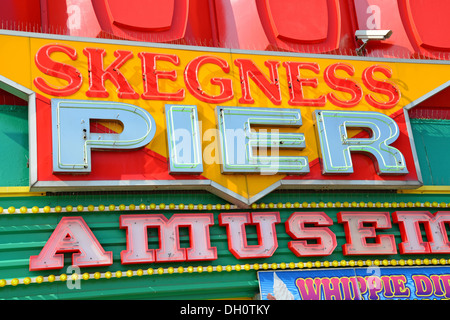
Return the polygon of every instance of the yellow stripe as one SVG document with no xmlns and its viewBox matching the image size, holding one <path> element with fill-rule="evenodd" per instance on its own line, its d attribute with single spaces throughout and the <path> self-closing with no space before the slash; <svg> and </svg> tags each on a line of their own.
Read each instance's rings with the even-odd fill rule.
<svg viewBox="0 0 450 320">
<path fill-rule="evenodd" d="M 17 197 L 38 196 L 44 196 L 47 194 L 44 192 L 30 192 L 30 188 L 28 187 L 0 187 L 0 197 Z"/>
<path fill-rule="evenodd" d="M 80 277 L 84 280 L 101 279 L 128 278 L 138 276 L 156 276 L 166 274 L 187 274 L 209 272 L 224 272 L 225 274 L 231 272 L 239 272 L 265 270 L 285 270 L 323 268 L 356 267 L 384 266 L 405 267 L 428 265 L 450 265 L 450 259 L 438 258 L 428 258 L 422 259 L 418 258 L 416 259 L 401 259 L 365 260 L 317 261 L 281 263 L 271 263 L 238 265 L 216 266 L 180 267 L 176 268 L 172 267 L 166 268 L 161 267 L 157 269 L 150 268 L 146 270 L 141 269 L 135 270 L 119 271 L 113 271 L 77 274 L 78 273 L 43 276 L 7 279 L 0 279 L 0 288 L 11 285 L 16 286 L 20 284 L 41 283 L 59 281 L 76 280 Z M 246 297 L 239 297 L 233 299 L 246 299 Z"/>
<path fill-rule="evenodd" d="M 409 194 L 450 194 L 450 186 L 422 186 L 422 187 L 415 189 L 406 189 L 398 190 L 398 193 Z"/>
</svg>

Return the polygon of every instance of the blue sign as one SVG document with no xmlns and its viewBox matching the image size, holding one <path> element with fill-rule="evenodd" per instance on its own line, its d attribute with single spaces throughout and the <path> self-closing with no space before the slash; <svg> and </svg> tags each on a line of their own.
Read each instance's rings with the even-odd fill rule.
<svg viewBox="0 0 450 320">
<path fill-rule="evenodd" d="M 375 267 L 365 268 L 354 268 L 307 270 L 258 271 L 261 300 L 381 300 L 446 299 L 450 299 L 450 267 L 413 267 L 393 268 Z"/>
</svg>

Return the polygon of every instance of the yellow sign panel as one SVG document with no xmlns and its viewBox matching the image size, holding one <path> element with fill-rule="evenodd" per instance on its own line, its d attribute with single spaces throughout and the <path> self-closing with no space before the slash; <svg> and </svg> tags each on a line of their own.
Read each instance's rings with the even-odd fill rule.
<svg viewBox="0 0 450 320">
<path fill-rule="evenodd" d="M 209 48 L 149 44 L 107 40 L 55 37 L 22 33 L 0 34 L 0 75 L 36 93 L 36 140 L 37 146 L 34 189 L 63 190 L 82 188 L 86 190 L 124 188 L 194 188 L 207 189 L 237 204 L 248 205 L 277 188 L 319 188 L 377 186 L 387 188 L 420 187 L 420 174 L 411 143 L 411 134 L 408 130 L 408 119 L 402 110 L 422 98 L 435 93 L 447 83 L 450 66 L 445 62 L 377 59 L 351 57 L 265 52 L 247 52 Z M 155 126 L 154 137 L 144 147 L 128 152 L 98 152 L 93 146 L 89 173 L 81 174 L 55 170 L 55 132 L 51 106 L 66 100 L 94 103 L 113 102 L 139 107 L 152 116 Z M 118 134 L 128 126 L 109 117 L 97 119 L 90 119 L 90 130 L 102 138 L 101 134 Z M 386 158 L 376 158 L 375 153 L 385 152 L 381 143 L 400 152 L 403 171 L 382 171 Z M 346 169 L 326 167 L 327 161 L 334 161 L 340 153 L 354 150 L 364 152 L 372 157 L 353 156 L 353 162 L 347 159 Z M 376 132 L 382 127 L 364 119 L 368 117 L 383 124 L 385 115 L 395 123 L 397 132 L 375 145 L 383 137 Z M 235 136 L 234 148 L 228 149 L 226 130 L 243 122 L 243 137 Z M 223 165 L 230 152 L 245 153 L 244 165 Z M 186 156 L 176 145 L 194 153 L 185 163 L 173 157 L 171 151 Z M 191 135 L 188 146 L 175 131 L 181 127 Z M 281 159 L 286 160 L 277 170 L 261 170 L 263 162 L 280 165 Z M 323 145 L 340 135 L 339 147 Z M 327 122 L 327 133 L 321 134 L 322 120 Z M 273 145 L 260 143 L 269 136 Z M 332 111 L 328 117 L 319 111 Z M 331 132 L 332 125 L 342 131 Z M 199 148 L 195 154 L 195 142 L 199 141 Z M 357 148 L 359 143 L 366 144 L 365 148 Z M 301 169 L 295 165 L 304 160 Z M 296 120 L 285 118 L 297 115 Z M 280 140 L 273 141 L 274 133 Z"/>
</svg>

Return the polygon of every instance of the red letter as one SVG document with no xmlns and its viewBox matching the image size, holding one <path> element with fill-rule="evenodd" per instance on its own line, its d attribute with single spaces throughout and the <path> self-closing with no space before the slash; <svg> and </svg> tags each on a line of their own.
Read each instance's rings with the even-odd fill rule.
<svg viewBox="0 0 450 320">
<path fill-rule="evenodd" d="M 363 92 L 359 84 L 351 80 L 346 78 L 344 79 L 336 77 L 336 70 L 343 70 L 351 76 L 355 75 L 354 74 L 354 69 L 351 65 L 343 63 L 337 63 L 329 66 L 325 69 L 324 75 L 324 79 L 330 88 L 336 90 L 345 92 L 351 95 L 351 99 L 347 100 L 341 100 L 336 97 L 334 93 L 328 93 L 328 98 L 330 102 L 337 106 L 350 108 L 355 106 L 359 103 L 362 98 Z"/>
<path fill-rule="evenodd" d="M 89 81 L 90 85 L 89 89 L 86 93 L 86 96 L 91 97 L 108 97 L 109 95 L 104 86 L 105 80 L 110 80 L 115 85 L 118 90 L 118 97 L 124 99 L 138 99 L 139 96 L 130 85 L 127 80 L 119 70 L 133 55 L 131 51 L 117 50 L 113 53 L 116 59 L 105 71 L 103 63 L 103 58 L 106 53 L 104 49 L 92 48 L 86 48 L 82 51 L 88 58 L 88 63 Z"/>
<path fill-rule="evenodd" d="M 178 90 L 176 93 L 165 93 L 159 92 L 159 79 L 168 79 L 172 81 L 176 81 L 177 75 L 175 70 L 169 71 L 165 71 L 157 70 L 156 66 L 157 60 L 161 60 L 170 62 L 177 66 L 179 65 L 180 61 L 178 55 L 161 54 L 157 54 L 145 52 L 140 52 L 138 55 L 142 62 L 142 72 L 143 76 L 144 92 L 141 96 L 143 99 L 152 100 L 175 100 L 179 101 L 184 99 L 185 93 L 183 89 Z"/>
<path fill-rule="evenodd" d="M 181 261 L 208 260 L 213 260 L 217 259 L 217 253 L 216 248 L 210 246 L 209 226 L 214 224 L 213 214 L 174 214 L 169 220 L 162 214 L 153 214 L 151 215 L 122 215 L 120 218 L 120 226 L 127 229 L 127 250 L 121 251 L 121 260 L 123 264 L 162 262 Z M 151 227 L 159 229 L 160 248 L 156 250 L 154 249 L 148 249 L 148 236 L 147 229 Z M 179 227 L 189 227 L 190 248 L 180 248 Z"/>
<path fill-rule="evenodd" d="M 38 256 L 30 256 L 30 271 L 53 269 L 60 269 L 64 267 L 64 257 L 63 253 L 72 253 L 72 264 L 81 267 L 104 266 L 113 265 L 112 252 L 105 252 L 82 217 L 63 217 L 55 229 L 51 236 Z"/>
<path fill-rule="evenodd" d="M 280 217 L 278 212 L 268 212 L 264 213 L 254 212 L 252 213 L 221 213 L 219 216 L 219 224 L 222 226 L 226 225 L 228 238 L 229 249 L 235 257 L 239 259 L 250 258 L 264 258 L 271 257 L 277 248 L 278 247 L 275 224 L 280 222 Z M 247 236 L 245 228 L 246 224 L 256 224 L 257 228 L 258 241 L 258 245 L 247 245 Z"/>
<path fill-rule="evenodd" d="M 365 96 L 366 101 L 372 106 L 381 109 L 387 109 L 392 108 L 399 102 L 401 94 L 399 88 L 393 83 L 389 81 L 385 80 L 376 80 L 373 76 L 375 72 L 380 72 L 384 74 L 387 78 L 391 78 L 392 74 L 392 70 L 386 66 L 374 65 L 367 68 L 363 71 L 362 78 L 364 85 L 371 91 L 382 94 L 388 96 L 389 100 L 386 102 L 382 102 L 378 101 L 369 94 Z"/>
<path fill-rule="evenodd" d="M 224 73 L 229 73 L 230 69 L 227 61 L 216 57 L 208 56 L 202 56 L 194 59 L 187 65 L 184 74 L 185 83 L 187 88 L 192 95 L 201 101 L 209 103 L 221 103 L 232 99 L 234 95 L 231 79 L 219 78 L 211 78 L 211 84 L 220 86 L 220 94 L 213 96 L 204 92 L 200 84 L 198 76 L 199 70 L 201 66 L 207 63 L 215 64 L 219 66 Z"/>
<path fill-rule="evenodd" d="M 240 77 L 241 81 L 242 95 L 238 102 L 242 103 L 253 104 L 254 102 L 250 91 L 249 76 L 254 82 L 270 100 L 273 103 L 277 105 L 281 104 L 281 95 L 279 85 L 279 80 L 278 71 L 279 61 L 270 61 L 272 60 L 265 61 L 265 65 L 269 68 L 270 74 L 270 82 L 255 64 L 251 60 L 245 59 L 235 59 L 234 64 L 239 67 Z"/>
<path fill-rule="evenodd" d="M 336 237 L 334 233 L 328 228 L 326 226 L 331 226 L 333 223 L 332 219 L 327 216 L 324 212 L 294 212 L 285 223 L 287 233 L 294 239 L 305 239 L 298 241 L 290 241 L 288 244 L 289 249 L 297 256 L 326 256 L 331 254 L 337 245 Z M 315 244 L 308 244 L 306 239 L 313 239 L 318 242 Z M 308 228 L 304 226 L 306 223 L 310 224 L 314 224 L 315 227 Z M 318 226 L 324 226 L 323 228 L 316 227 Z"/>
<path fill-rule="evenodd" d="M 393 212 L 393 221 L 399 224 L 402 239 L 402 243 L 399 244 L 399 249 L 401 254 L 426 253 L 437 253 L 450 254 L 450 244 L 446 230 L 445 224 L 450 222 L 450 212 L 445 211 L 441 211 L 433 215 L 429 212 L 425 211 L 407 212 Z M 423 223 L 425 229 L 428 242 L 423 242 L 421 232 L 419 227 L 419 223 Z"/>
<path fill-rule="evenodd" d="M 62 63 L 53 61 L 49 56 L 54 52 L 62 52 L 69 56 L 71 60 L 77 60 L 77 54 L 76 50 L 70 47 L 59 45 L 49 44 L 51 45 L 46 45 L 40 48 L 36 54 L 35 59 L 35 64 L 40 71 L 48 75 L 62 79 L 69 83 L 64 87 L 58 88 L 54 88 L 48 85 L 44 79 L 40 77 L 34 78 L 34 85 L 44 93 L 56 96 L 68 96 L 76 93 L 82 85 L 82 76 L 79 70 L 72 66 Z"/>
<path fill-rule="evenodd" d="M 291 105 L 298 106 L 324 106 L 326 102 L 326 97 L 327 96 L 323 95 L 316 99 L 305 99 L 303 95 L 303 86 L 310 86 L 317 89 L 318 83 L 317 78 L 307 79 L 300 77 L 300 69 L 307 69 L 312 71 L 318 74 L 320 69 L 317 63 L 306 63 L 287 61 L 289 62 L 283 62 L 283 65 L 286 69 L 289 87 L 290 96 L 290 100 L 287 102 Z"/>
<path fill-rule="evenodd" d="M 387 229 L 391 228 L 391 224 L 388 212 L 359 212 L 355 213 L 351 212 L 338 212 L 338 222 L 344 224 L 347 243 L 343 247 L 343 255 L 366 255 L 397 254 L 395 243 L 394 235 L 376 235 L 375 230 L 378 229 Z M 366 238 L 375 238 L 375 243 L 367 243 Z M 372 223 L 373 227 L 365 227 L 363 223 Z"/>
</svg>

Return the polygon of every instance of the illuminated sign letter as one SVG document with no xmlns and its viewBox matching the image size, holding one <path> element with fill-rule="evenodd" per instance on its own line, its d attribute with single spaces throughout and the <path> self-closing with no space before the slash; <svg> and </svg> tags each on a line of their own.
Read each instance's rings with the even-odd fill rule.
<svg viewBox="0 0 450 320">
<path fill-rule="evenodd" d="M 142 68 L 144 89 L 144 93 L 141 95 L 143 99 L 154 100 L 183 100 L 185 96 L 184 89 L 179 89 L 176 93 L 159 92 L 159 79 L 165 79 L 175 81 L 177 77 L 176 70 L 166 71 L 157 70 L 157 60 L 160 60 L 170 62 L 177 66 L 179 65 L 180 61 L 179 57 L 175 55 L 163 54 L 157 54 L 146 52 L 140 52 L 138 55 L 142 62 Z"/>
<path fill-rule="evenodd" d="M 286 222 L 286 231 L 293 239 L 303 239 L 296 241 L 290 241 L 288 244 L 289 249 L 298 256 L 324 256 L 329 255 L 333 252 L 337 245 L 336 236 L 327 226 L 331 226 L 333 223 L 332 219 L 323 212 L 294 212 Z M 305 224 L 314 224 L 314 227 L 306 227 Z M 307 240 L 315 240 L 317 243 L 308 243 Z"/>
<path fill-rule="evenodd" d="M 391 223 L 388 212 L 339 212 L 337 216 L 339 223 L 343 223 L 345 231 L 347 243 L 342 246 L 344 255 L 366 255 L 391 254 L 397 254 L 394 236 L 385 234 L 381 235 L 376 235 L 376 229 L 391 229 Z M 374 242 L 367 241 L 367 239 L 374 239 Z M 372 224 L 372 226 L 365 226 L 365 224 Z"/>
<path fill-rule="evenodd" d="M 320 70 L 318 63 L 305 63 L 299 62 L 287 61 L 282 63 L 286 70 L 287 75 L 290 97 L 289 104 L 293 106 L 324 106 L 327 99 L 325 95 L 319 97 L 314 99 L 305 99 L 303 92 L 303 86 L 309 86 L 313 88 L 317 88 L 318 84 L 318 78 L 313 78 L 309 79 L 301 78 L 300 69 L 306 69 L 318 74 Z"/>
<path fill-rule="evenodd" d="M 399 226 L 402 238 L 402 243 L 399 244 L 400 254 L 435 253 L 450 254 L 450 243 L 446 229 L 446 224 L 450 223 L 450 211 L 439 211 L 434 215 L 427 211 L 407 212 L 393 212 L 393 221 L 399 224 Z M 422 241 L 422 233 L 419 224 L 424 224 L 427 242 Z"/>
<path fill-rule="evenodd" d="M 399 137 L 399 128 L 395 121 L 389 117 L 381 113 L 376 112 L 352 111 L 339 111 L 315 110 L 317 134 L 320 141 L 320 147 L 322 163 L 322 169 L 324 174 L 348 174 L 353 173 L 353 167 L 350 152 L 361 152 L 366 153 L 374 159 L 378 174 L 408 174 L 404 157 L 400 151 L 390 145 Z M 360 128 L 369 132 L 370 138 L 349 138 L 347 132 L 347 128 Z"/>
<path fill-rule="evenodd" d="M 196 106 L 174 105 L 166 105 L 165 110 L 167 126 L 169 157 L 169 167 L 170 173 L 202 173 L 203 171 L 201 148 L 201 142 L 199 130 L 197 108 Z"/>
<path fill-rule="evenodd" d="M 121 259 L 123 264 L 147 263 L 160 262 L 206 260 L 213 260 L 217 259 L 217 252 L 216 247 L 210 247 L 209 226 L 214 224 L 213 214 L 174 214 L 169 220 L 163 214 L 141 215 L 122 215 L 120 218 L 120 224 L 121 228 L 126 228 L 127 232 L 127 250 L 121 251 Z M 148 249 L 148 228 L 159 228 L 160 249 Z M 180 248 L 179 227 L 188 227 L 190 231 L 189 235 L 191 244 L 190 248 Z"/>
<path fill-rule="evenodd" d="M 29 268 L 31 271 L 53 269 L 60 269 L 64 267 L 64 253 L 72 253 L 72 264 L 81 267 L 104 266 L 112 265 L 113 261 L 112 256 L 112 252 L 105 252 L 82 217 L 63 217 L 55 229 L 51 236 L 38 256 L 31 256 Z"/>
<path fill-rule="evenodd" d="M 270 80 L 268 80 L 258 67 L 254 63 L 252 60 L 246 59 L 236 59 L 234 62 L 239 68 L 241 83 L 242 96 L 239 100 L 240 103 L 253 104 L 254 101 L 251 95 L 249 79 L 252 79 L 254 82 L 271 101 L 273 103 L 277 105 L 281 105 L 281 94 L 279 84 L 279 78 L 278 71 L 279 61 L 273 61 L 269 60 L 265 61 L 265 65 L 269 68 L 270 74 Z"/>
<path fill-rule="evenodd" d="M 366 95 L 365 98 L 368 103 L 374 107 L 381 109 L 387 109 L 395 107 L 399 101 L 401 96 L 400 90 L 397 85 L 393 82 L 385 80 L 379 80 L 375 79 L 373 73 L 378 72 L 384 74 L 387 78 L 391 78 L 392 74 L 392 69 L 386 66 L 377 65 L 373 65 L 364 70 L 362 75 L 362 79 L 365 86 L 370 90 L 374 92 L 380 93 L 388 97 L 390 99 L 385 102 L 379 101 L 370 94 Z"/>
<path fill-rule="evenodd" d="M 206 64 L 215 64 L 225 73 L 229 73 L 230 69 L 227 61 L 218 57 L 208 56 L 202 56 L 196 58 L 189 62 L 185 69 L 184 76 L 186 87 L 193 96 L 199 100 L 209 103 L 220 103 L 231 100 L 234 97 L 232 80 L 230 79 L 214 77 L 209 80 L 211 84 L 220 88 L 220 94 L 216 95 L 211 95 L 204 91 L 200 83 L 199 72 L 200 67 Z"/>
<path fill-rule="evenodd" d="M 230 251 L 237 259 L 254 258 L 266 258 L 271 257 L 278 247 L 275 224 L 280 222 L 280 216 L 278 212 L 267 212 L 263 213 L 255 212 L 250 213 L 221 213 L 219 216 L 219 224 L 222 226 L 227 225 L 228 242 Z M 247 245 L 247 233 L 244 226 L 249 225 L 257 225 L 258 245 Z"/>
<path fill-rule="evenodd" d="M 308 158 L 305 156 L 278 156 L 278 148 L 305 148 L 305 141 L 304 134 L 300 133 L 281 133 L 277 130 L 270 130 L 264 129 L 256 132 L 252 126 L 285 126 L 300 127 L 302 123 L 300 111 L 295 109 L 253 108 L 225 107 L 217 107 L 217 113 L 221 144 L 221 161 L 223 173 L 275 173 L 279 172 L 288 173 L 309 173 L 309 167 Z M 266 150 L 270 148 L 271 156 L 261 155 L 261 150 Z M 259 155 L 254 154 L 257 148 L 261 149 Z"/>
<path fill-rule="evenodd" d="M 93 48 L 84 48 L 83 53 L 88 57 L 89 75 L 89 90 L 86 92 L 86 96 L 91 97 L 108 97 L 109 95 L 103 83 L 107 80 L 110 80 L 117 88 L 119 98 L 126 99 L 139 99 L 139 94 L 134 91 L 134 90 L 128 82 L 124 75 L 120 72 L 119 68 L 123 66 L 127 61 L 133 57 L 133 53 L 131 51 L 117 50 L 114 53 L 116 60 L 105 69 L 104 67 L 103 58 L 106 54 L 105 49 Z"/>
<path fill-rule="evenodd" d="M 335 90 L 344 92 L 351 95 L 351 98 L 348 100 L 343 100 L 338 97 L 335 93 L 331 92 L 327 95 L 329 101 L 336 106 L 349 108 L 354 107 L 361 101 L 363 95 L 363 91 L 358 83 L 347 78 L 340 78 L 336 76 L 336 70 L 342 70 L 351 76 L 353 76 L 355 71 L 353 66 L 345 63 L 335 63 L 327 67 L 324 72 L 324 79 L 329 87 Z"/>
<path fill-rule="evenodd" d="M 59 62 L 54 61 L 50 57 L 51 54 L 55 52 L 63 52 L 72 60 L 77 60 L 77 54 L 76 49 L 66 46 L 54 44 L 46 45 L 40 48 L 35 57 L 35 63 L 37 68 L 42 72 L 50 76 L 64 80 L 68 82 L 66 86 L 62 87 L 51 87 L 44 78 L 38 77 L 34 78 L 34 85 L 44 93 L 56 96 L 68 96 L 77 92 L 82 84 L 82 76 L 79 70 L 72 66 Z"/>
<path fill-rule="evenodd" d="M 133 105 L 122 103 L 95 101 L 52 99 L 53 162 L 53 173 L 87 173 L 91 171 L 91 149 L 105 149 L 114 150 L 135 149 L 146 146 L 153 138 L 156 128 L 153 117 L 145 110 Z M 91 133 L 90 124 L 91 119 L 120 121 L 123 126 L 123 131 L 119 133 Z"/>
</svg>

